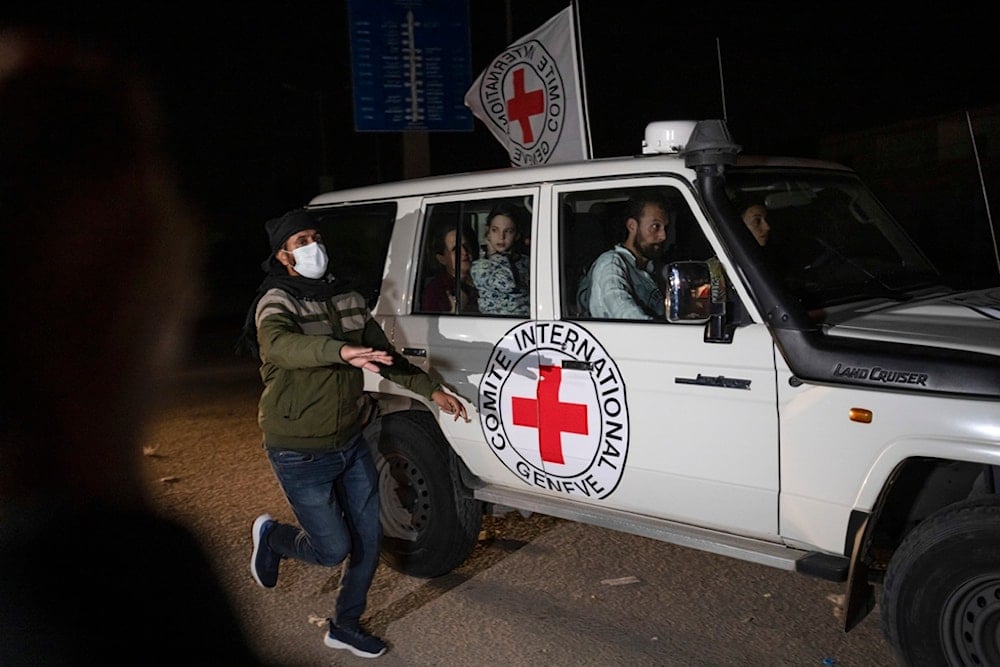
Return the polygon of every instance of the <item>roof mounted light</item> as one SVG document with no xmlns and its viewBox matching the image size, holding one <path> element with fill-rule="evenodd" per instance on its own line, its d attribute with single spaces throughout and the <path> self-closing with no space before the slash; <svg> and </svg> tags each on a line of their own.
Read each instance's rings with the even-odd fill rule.
<svg viewBox="0 0 1000 667">
<path fill-rule="evenodd" d="M 677 154 L 683 150 L 696 126 L 697 121 L 658 121 L 649 123 L 646 127 L 642 148 L 643 154 Z"/>
</svg>

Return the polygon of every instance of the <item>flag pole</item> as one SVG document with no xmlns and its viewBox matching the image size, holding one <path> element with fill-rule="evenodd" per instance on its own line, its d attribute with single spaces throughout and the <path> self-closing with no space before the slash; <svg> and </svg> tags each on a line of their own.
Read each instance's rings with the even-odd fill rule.
<svg viewBox="0 0 1000 667">
<path fill-rule="evenodd" d="M 571 0 L 570 6 L 571 6 L 574 20 L 573 43 L 574 52 L 580 74 L 580 83 L 583 113 L 582 124 L 585 137 L 585 143 L 587 150 L 587 159 L 594 158 L 593 153 L 589 123 L 589 113 L 587 105 L 587 97 L 581 35 L 582 34 L 579 8 L 579 4 L 577 0 Z"/>
<path fill-rule="evenodd" d="M 511 0 L 505 0 L 505 10 L 506 32 L 506 39 L 505 43 L 509 44 L 513 41 L 512 18 L 511 3 L 510 5 Z"/>
</svg>

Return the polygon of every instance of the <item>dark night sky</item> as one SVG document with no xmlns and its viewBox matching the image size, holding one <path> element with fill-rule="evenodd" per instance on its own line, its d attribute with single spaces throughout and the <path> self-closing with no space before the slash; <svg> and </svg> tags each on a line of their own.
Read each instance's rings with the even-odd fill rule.
<svg viewBox="0 0 1000 667">
<path fill-rule="evenodd" d="M 995 36 L 982 27 L 986 19 L 973 8 L 943 3 L 906 10 L 824 2 L 656 3 L 633 1 L 580 0 L 581 32 L 594 151 L 598 157 L 638 152 L 644 125 L 654 119 L 721 117 L 722 109 L 716 39 L 721 45 L 727 116 L 735 139 L 749 152 L 792 152 L 809 155 L 819 135 L 963 110 L 1000 102 Z M 346 1 L 318 2 L 271 2 L 265 11 L 238 3 L 204 3 L 193 12 L 149 2 L 125 13 L 69 16 L 62 20 L 106 33 L 145 62 L 160 84 L 173 141 L 189 186 L 214 217 L 236 216 L 257 221 L 303 203 L 316 192 L 319 172 L 333 173 L 339 187 L 396 179 L 402 175 L 399 133 L 354 133 Z M 434 133 L 430 139 L 432 171 L 439 173 L 505 166 L 505 154 L 478 120 L 472 133 Z M 507 42 L 505 0 L 470 0 L 473 78 Z M 565 0 L 510 0 L 513 37 L 532 30 L 567 5 Z M 328 165 L 322 166 L 318 96 L 323 93 Z"/>
<path fill-rule="evenodd" d="M 831 2 L 659 3 L 631 0 L 580 0 L 581 33 L 594 153 L 599 157 L 639 153 L 643 129 L 650 120 L 722 117 L 717 38 L 721 46 L 727 116 L 733 136 L 746 152 L 814 155 L 819 136 L 949 113 L 958 113 L 1000 103 L 995 31 L 973 3 L 925 3 L 906 9 Z M 354 132 L 346 0 L 331 0 L 323 3 L 276 1 L 257 6 L 240 3 L 172 4 L 153 2 L 95 13 L 93 8 L 52 11 L 42 3 L 27 10 L 4 8 L 2 18 L 38 21 L 106 39 L 143 63 L 157 84 L 185 189 L 205 215 L 210 240 L 222 247 L 243 249 L 239 261 L 259 262 L 263 221 L 308 201 L 316 193 L 319 173 L 330 173 L 339 188 L 401 178 L 401 134 Z M 431 170 L 437 173 L 504 167 L 507 155 L 478 120 L 472 132 L 430 135 Z M 507 44 L 505 0 L 470 0 L 472 79 Z M 566 6 L 566 0 L 509 0 L 514 39 L 530 31 Z M 320 93 L 328 147 L 324 166 L 320 137 Z"/>
</svg>

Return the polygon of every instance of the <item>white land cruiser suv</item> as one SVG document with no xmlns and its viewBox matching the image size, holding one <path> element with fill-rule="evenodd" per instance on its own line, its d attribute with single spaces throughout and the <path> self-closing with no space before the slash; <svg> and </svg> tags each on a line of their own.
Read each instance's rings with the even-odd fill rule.
<svg viewBox="0 0 1000 667">
<path fill-rule="evenodd" d="M 331 251 L 331 265 L 357 274 L 359 287 L 398 352 L 432 374 L 463 398 L 473 420 L 459 423 L 389 382 L 368 374 L 368 388 L 377 416 L 370 426 L 381 476 L 385 558 L 393 567 L 416 576 L 436 577 L 461 564 L 475 545 L 483 512 L 510 507 L 575 520 L 846 583 L 846 631 L 872 610 L 879 588 L 885 634 L 902 662 L 913 664 L 1000 664 L 1000 344 L 1000 287 L 965 292 L 952 290 L 852 170 L 815 160 L 743 157 L 722 121 L 651 123 L 641 156 L 420 179 L 322 194 L 308 204 Z M 671 210 L 662 260 L 652 272 L 663 285 L 665 317 L 650 320 L 594 318 L 577 301 L 579 281 L 596 257 L 623 239 L 628 198 L 653 192 L 667 199 Z M 486 260 L 486 217 L 499 202 L 523 208 L 519 242 L 527 274 L 505 286 L 522 305 L 506 314 L 485 313 L 494 302 L 480 294 L 481 309 L 442 267 L 462 262 L 444 243 L 463 237 L 471 260 Z M 738 208 L 748 201 L 766 205 L 771 238 L 763 249 L 741 220 Z"/>
</svg>

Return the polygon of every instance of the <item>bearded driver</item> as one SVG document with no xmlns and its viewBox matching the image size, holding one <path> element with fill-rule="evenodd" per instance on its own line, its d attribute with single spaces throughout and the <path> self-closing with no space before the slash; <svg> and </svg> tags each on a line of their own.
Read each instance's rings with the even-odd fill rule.
<svg viewBox="0 0 1000 667">
<path fill-rule="evenodd" d="M 257 419 L 262 430 L 265 453 L 298 523 L 279 522 L 263 513 L 253 522 L 251 572 L 259 585 L 271 589 L 277 584 L 280 559 L 290 558 L 325 567 L 336 567 L 347 558 L 324 644 L 363 657 L 377 657 L 388 648 L 382 640 L 364 630 L 360 622 L 379 560 L 380 530 L 377 474 L 360 417 L 365 371 L 377 373 L 428 399 L 444 413 L 468 421 L 464 404 L 394 351 L 360 294 L 345 287 L 345 281 L 329 274 L 326 250 L 311 214 L 301 208 L 266 223 L 272 254 L 265 263 L 268 273 L 253 311 L 264 386 Z"/>
<path fill-rule="evenodd" d="M 666 240 L 667 227 L 670 223 L 669 206 L 665 198 L 658 193 L 648 191 L 634 196 L 627 201 L 625 226 L 626 236 L 622 242 L 598 256 L 579 285 L 577 300 L 581 311 L 594 318 L 607 319 L 651 320 L 664 318 L 664 293 L 654 277 L 654 263 L 661 257 Z"/>
</svg>

